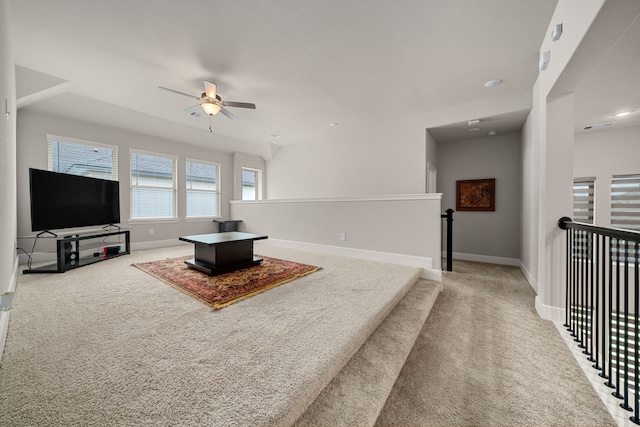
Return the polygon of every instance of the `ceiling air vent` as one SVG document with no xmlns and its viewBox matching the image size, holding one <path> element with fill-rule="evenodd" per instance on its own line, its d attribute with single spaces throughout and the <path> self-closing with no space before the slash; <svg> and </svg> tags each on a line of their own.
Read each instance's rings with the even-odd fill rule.
<svg viewBox="0 0 640 427">
<path fill-rule="evenodd" d="M 604 123 L 591 125 L 585 126 L 582 130 L 586 131 L 607 128 L 611 127 L 615 125 L 615 122 L 607 122 L 609 123 Z"/>
</svg>

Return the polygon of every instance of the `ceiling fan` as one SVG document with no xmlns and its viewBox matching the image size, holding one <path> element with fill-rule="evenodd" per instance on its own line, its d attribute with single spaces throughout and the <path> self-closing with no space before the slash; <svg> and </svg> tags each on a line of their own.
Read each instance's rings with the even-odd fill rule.
<svg viewBox="0 0 640 427">
<path fill-rule="evenodd" d="M 216 84 L 208 81 L 204 81 L 204 91 L 199 97 L 172 89 L 160 86 L 157 88 L 164 90 L 192 98 L 197 99 L 200 103 L 185 110 L 189 115 L 200 118 L 204 117 L 203 112 L 210 117 L 214 116 L 220 112 L 231 120 L 236 120 L 239 118 L 225 107 L 233 107 L 255 109 L 256 105 L 251 103 L 227 101 L 223 101 L 216 91 Z"/>
</svg>

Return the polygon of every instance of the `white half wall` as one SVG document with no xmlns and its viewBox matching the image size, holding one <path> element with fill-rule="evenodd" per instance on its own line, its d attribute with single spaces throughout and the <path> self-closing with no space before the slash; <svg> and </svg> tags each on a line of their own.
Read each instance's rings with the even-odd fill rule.
<svg viewBox="0 0 640 427">
<path fill-rule="evenodd" d="M 242 220 L 239 231 L 268 235 L 270 239 L 314 245 L 335 248 L 334 252 L 349 256 L 355 256 L 417 266 L 441 274 L 441 194 L 418 194 L 414 195 L 379 196 L 347 198 L 269 200 L 257 201 L 231 201 L 231 218 Z M 400 257 L 414 262 L 397 262 Z"/>
</svg>

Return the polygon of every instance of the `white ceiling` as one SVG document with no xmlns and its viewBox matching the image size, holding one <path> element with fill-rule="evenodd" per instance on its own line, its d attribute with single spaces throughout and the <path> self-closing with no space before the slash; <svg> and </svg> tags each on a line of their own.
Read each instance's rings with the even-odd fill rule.
<svg viewBox="0 0 640 427">
<path fill-rule="evenodd" d="M 263 154 L 266 147 L 314 140 L 387 120 L 409 116 L 436 109 L 508 94 L 530 92 L 538 73 L 538 51 L 544 37 L 557 0 L 447 0 L 325 0 L 321 1 L 261 0 L 246 1 L 208 0 L 14 0 L 11 4 L 17 71 L 19 106 L 53 112 L 134 131 L 230 151 L 243 151 Z M 240 120 L 232 121 L 220 114 L 211 119 L 213 134 L 209 133 L 209 120 L 190 117 L 183 110 L 198 102 L 157 88 L 163 86 L 199 96 L 204 79 L 214 81 L 223 100 L 256 103 L 257 110 L 229 108 Z M 497 77 L 505 82 L 489 90 L 482 84 Z M 522 125 L 522 111 L 513 114 Z M 331 122 L 340 122 L 340 127 L 329 127 Z"/>
</svg>

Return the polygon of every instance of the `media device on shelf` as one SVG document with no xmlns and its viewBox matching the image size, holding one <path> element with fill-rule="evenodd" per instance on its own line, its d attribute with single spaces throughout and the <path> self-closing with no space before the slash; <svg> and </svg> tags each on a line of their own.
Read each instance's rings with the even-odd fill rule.
<svg viewBox="0 0 640 427">
<path fill-rule="evenodd" d="M 35 236 L 35 241 L 46 232 L 56 238 L 56 263 L 32 268 L 30 262 L 23 274 L 40 273 L 60 273 L 97 262 L 130 253 L 130 232 L 114 225 L 120 222 L 119 183 L 115 181 L 30 168 L 29 171 L 30 183 L 31 219 L 32 231 L 42 231 Z M 79 232 L 70 230 L 68 235 L 60 237 L 49 230 L 64 229 L 103 225 L 103 230 Z M 106 242 L 107 237 L 118 237 L 118 242 Z M 96 241 L 100 249 L 96 252 Z M 81 250 L 80 245 L 86 246 Z"/>
<path fill-rule="evenodd" d="M 116 224 L 120 222 L 119 190 L 119 182 L 115 181 L 29 168 L 30 183 L 31 219 L 32 231 L 40 231 L 111 224 Z"/>
</svg>

